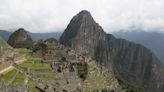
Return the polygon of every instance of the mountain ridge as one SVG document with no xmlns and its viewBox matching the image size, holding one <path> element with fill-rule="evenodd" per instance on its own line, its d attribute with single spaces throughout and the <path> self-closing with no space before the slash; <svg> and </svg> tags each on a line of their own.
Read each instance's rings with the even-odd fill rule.
<svg viewBox="0 0 164 92">
<path fill-rule="evenodd" d="M 132 41 L 136 43 L 141 44 L 146 47 L 152 50 L 156 55 L 157 56 L 158 56 L 160 60 L 164 65 L 164 52 L 163 54 L 164 47 L 163 49 L 164 45 L 164 33 L 152 32 L 148 32 L 142 31 L 138 32 L 135 30 L 130 31 L 132 32 L 120 32 L 122 31 L 118 32 L 113 32 L 113 36 L 114 35 L 118 38 L 123 38 L 127 40 Z"/>
<path fill-rule="evenodd" d="M 72 19 L 62 35 L 60 39 L 60 43 L 64 45 L 72 48 L 84 54 L 86 54 L 90 56 L 95 59 L 100 64 L 104 66 L 115 73 L 113 74 L 119 78 L 117 79 L 122 79 L 123 82 L 127 82 L 134 85 L 148 89 L 153 92 L 155 91 L 159 92 L 163 92 L 164 80 L 163 75 L 164 77 L 164 68 L 163 66 L 158 59 L 150 50 L 146 48 L 141 45 L 135 44 L 126 40 L 120 39 L 116 39 L 113 35 L 109 34 L 106 34 L 101 27 L 95 21 L 91 19 L 86 19 L 91 17 L 86 17 L 86 16 L 91 14 L 85 11 L 83 11 L 79 13 L 74 17 Z M 81 18 L 81 14 L 85 14 L 82 16 L 85 18 Z M 78 20 L 78 19 L 82 19 L 83 20 Z M 74 33 L 73 35 L 70 33 Z"/>
</svg>

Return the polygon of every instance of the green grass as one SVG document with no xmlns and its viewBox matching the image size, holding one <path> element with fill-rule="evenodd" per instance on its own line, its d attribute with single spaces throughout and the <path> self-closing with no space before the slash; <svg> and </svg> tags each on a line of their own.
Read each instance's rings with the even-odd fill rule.
<svg viewBox="0 0 164 92">
<path fill-rule="evenodd" d="M 82 87 L 84 88 L 84 92 L 93 92 L 95 90 L 100 90 L 109 89 L 109 86 L 117 83 L 117 82 L 112 76 L 105 72 L 105 70 L 102 71 L 105 73 L 102 73 L 100 69 L 94 61 L 90 61 L 89 63 L 88 61 L 88 67 L 89 65 L 88 70 L 88 74 L 85 81 L 82 81 Z"/>
<path fill-rule="evenodd" d="M 24 67 L 28 67 L 32 65 L 32 61 L 26 61 L 20 64 L 19 65 L 19 66 Z"/>
<path fill-rule="evenodd" d="M 9 82 L 13 77 L 16 73 L 17 71 L 18 70 L 14 69 L 10 71 L 3 76 L 3 78 L 5 82 Z"/>
<path fill-rule="evenodd" d="M 16 77 L 12 84 L 15 85 L 23 85 L 25 78 L 26 77 L 25 74 L 21 73 L 19 73 Z"/>
<path fill-rule="evenodd" d="M 40 92 L 38 89 L 34 88 L 33 89 L 32 87 L 31 92 Z"/>
<path fill-rule="evenodd" d="M 33 51 L 26 49 L 25 49 L 15 49 L 16 52 L 23 53 L 29 53 Z"/>
<path fill-rule="evenodd" d="M 23 55 L 23 58 L 26 58 L 26 61 L 18 65 L 25 68 L 29 68 L 30 70 L 30 74 L 37 75 L 47 75 L 45 78 L 44 76 L 39 78 L 42 79 L 44 81 L 50 80 L 48 81 L 54 80 L 58 80 L 60 79 L 57 75 L 52 72 L 52 68 L 51 68 L 50 64 L 43 63 L 41 62 L 42 58 L 41 59 L 41 54 L 37 53 L 31 53 L 31 50 L 23 49 L 16 49 L 15 51 L 19 53 L 22 57 Z M 26 75 L 23 73 L 18 73 L 16 76 L 15 80 L 13 80 L 13 82 L 9 85 L 14 86 L 20 86 L 25 85 L 24 81 L 25 82 Z M 16 72 L 19 72 L 15 69 L 14 69 L 9 72 L 5 74 L 4 73 L 5 82 L 8 82 L 9 81 L 15 76 Z M 28 83 L 26 85 L 30 88 L 31 92 L 37 92 L 39 91 L 35 88 L 33 88 L 33 86 L 36 82 L 36 80 L 34 80 L 30 78 L 29 77 Z M 46 69 L 48 71 L 35 71 L 35 69 L 42 69 L 40 70 L 44 69 L 42 70 Z"/>
<path fill-rule="evenodd" d="M 26 58 L 27 60 L 27 56 L 29 56 L 32 51 L 31 50 L 23 49 L 14 49 L 14 51 L 19 53 L 19 57 Z"/>
<path fill-rule="evenodd" d="M 36 83 L 36 81 L 30 78 L 29 77 L 28 84 L 29 85 Z"/>
<path fill-rule="evenodd" d="M 50 64 L 40 63 L 36 63 L 32 65 L 31 68 L 32 69 L 51 69 Z"/>
</svg>

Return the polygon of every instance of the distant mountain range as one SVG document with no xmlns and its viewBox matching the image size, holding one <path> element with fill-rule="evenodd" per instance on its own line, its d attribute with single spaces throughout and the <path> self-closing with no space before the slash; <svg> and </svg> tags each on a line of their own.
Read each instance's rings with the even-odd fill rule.
<svg viewBox="0 0 164 92">
<path fill-rule="evenodd" d="M 34 33 L 28 32 L 28 33 L 32 38 L 34 41 L 42 39 L 53 38 L 54 38 L 58 40 L 60 37 L 62 33 L 58 32 L 42 33 Z M 8 31 L 4 30 L 0 30 L 0 35 L 3 39 L 7 41 L 9 37 L 13 32 Z"/>
<path fill-rule="evenodd" d="M 9 37 L 9 36 L 13 33 L 5 30 L 0 30 L 0 36 L 6 41 L 7 41 Z"/>
<path fill-rule="evenodd" d="M 152 50 L 160 60 L 163 64 L 164 62 L 164 51 L 163 53 L 164 49 L 164 33 L 154 32 L 137 31 L 130 31 L 122 32 L 124 31 L 119 31 L 117 32 L 113 32 L 112 34 L 118 38 L 122 38 L 133 42 L 141 44 L 146 47 Z M 59 40 L 60 37 L 62 33 L 58 32 L 44 33 L 34 33 L 28 32 L 28 33 L 32 38 L 35 41 L 41 39 L 54 38 L 58 40 Z M 9 37 L 13 32 L 8 31 L 4 30 L 0 30 L 0 35 L 3 39 L 7 41 Z"/>
<path fill-rule="evenodd" d="M 133 42 L 141 44 L 146 47 L 152 50 L 160 60 L 163 64 L 164 62 L 164 51 L 163 53 L 164 49 L 164 33 L 154 32 L 138 31 L 134 30 L 136 31 L 128 31 L 122 32 L 124 31 L 113 32 L 112 34 L 118 38 L 122 38 Z M 58 32 L 44 33 L 34 33 L 28 32 L 28 33 L 32 38 L 35 41 L 41 39 L 54 38 L 58 40 L 59 40 L 60 37 L 62 33 Z M 9 37 L 13 32 L 8 31 L 4 30 L 0 30 L 0 35 L 3 39 L 7 41 Z"/>
<path fill-rule="evenodd" d="M 124 31 L 115 32 L 112 34 L 118 38 L 121 38 L 126 39 L 133 42 L 141 44 L 150 49 L 156 54 L 161 61 L 162 62 L 164 63 L 164 33 L 155 32 L 151 32 L 139 31 L 133 30 L 135 31 L 130 31 L 122 32 Z"/>
</svg>

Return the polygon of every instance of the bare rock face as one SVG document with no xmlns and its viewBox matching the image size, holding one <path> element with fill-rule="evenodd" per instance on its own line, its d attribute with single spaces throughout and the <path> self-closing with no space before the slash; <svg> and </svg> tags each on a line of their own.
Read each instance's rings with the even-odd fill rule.
<svg viewBox="0 0 164 92">
<path fill-rule="evenodd" d="M 101 27 L 95 22 L 91 15 L 88 11 L 83 11 L 78 14 L 79 15 L 74 16 L 70 23 L 63 34 L 62 35 L 60 39 L 60 42 L 66 46 L 68 46 L 74 48 L 76 50 L 81 52 L 82 53 L 88 53 L 93 59 L 95 51 L 96 47 L 97 46 L 99 41 L 103 39 L 105 39 L 105 33 Z"/>
<path fill-rule="evenodd" d="M 94 20 L 91 15 L 88 11 L 81 11 L 80 13 L 73 17 L 73 18 L 70 23 L 65 30 L 60 39 L 60 43 L 61 43 L 66 46 L 70 47 L 81 53 L 86 54 L 90 56 L 97 61 L 100 65 L 104 66 L 109 69 L 112 70 L 115 76 L 120 82 L 120 83 L 125 85 L 128 84 L 132 85 L 136 87 L 142 88 L 152 92 L 164 92 L 164 67 L 160 62 L 156 56 L 148 49 L 138 44 L 133 43 L 125 40 L 123 39 L 118 39 L 114 37 L 114 36 L 110 34 L 106 34 L 103 30 Z"/>
<path fill-rule="evenodd" d="M 17 30 L 12 34 L 11 34 L 10 38 L 9 36 L 8 44 L 15 48 L 31 48 L 33 44 L 33 42 L 31 38 L 26 31 L 22 28 L 21 28 Z"/>
</svg>

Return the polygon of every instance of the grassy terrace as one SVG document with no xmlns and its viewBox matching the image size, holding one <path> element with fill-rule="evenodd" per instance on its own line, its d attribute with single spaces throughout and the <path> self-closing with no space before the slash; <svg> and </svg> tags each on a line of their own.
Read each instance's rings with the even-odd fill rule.
<svg viewBox="0 0 164 92">
<path fill-rule="evenodd" d="M 3 78 L 1 79 L 5 79 L 3 80 L 8 83 L 13 77 L 14 76 L 16 75 L 17 71 L 18 70 L 14 69 L 10 71 L 1 77 Z"/>
<path fill-rule="evenodd" d="M 95 90 L 95 92 L 97 92 L 96 90 L 99 89 L 103 90 L 108 89 L 109 89 L 109 87 L 112 83 L 113 85 L 118 83 L 117 82 L 116 80 L 112 78 L 112 76 L 106 73 L 104 69 L 102 73 L 100 69 L 94 61 L 89 61 L 87 62 L 89 67 L 88 69 L 88 73 L 87 77 L 85 81 L 82 81 L 82 85 L 84 89 L 84 92 L 93 92 Z M 104 92 L 109 92 L 107 91 L 101 91 Z"/>
<path fill-rule="evenodd" d="M 24 49 L 16 49 L 15 51 L 19 52 L 25 59 L 26 57 L 26 61 L 18 65 L 21 66 L 19 67 L 25 68 L 29 70 L 29 74 L 31 74 L 35 76 L 39 76 L 38 78 L 42 80 L 42 81 L 51 80 L 49 81 L 54 80 L 58 80 L 59 78 L 59 77 L 55 75 L 56 74 L 52 72 L 52 68 L 51 68 L 50 64 L 42 63 L 41 60 L 42 60 L 41 55 L 40 53 L 31 53 L 32 51 Z M 22 73 L 21 70 L 15 68 L 15 69 L 12 70 L 3 75 L 2 78 L 5 82 L 6 83 L 12 86 L 27 86 L 32 89 L 30 90 L 33 92 L 39 92 L 32 86 L 36 84 L 37 80 L 35 80 L 30 77 L 27 76 L 30 76 L 25 73 Z"/>
<path fill-rule="evenodd" d="M 12 81 L 12 85 L 23 85 L 24 84 L 25 76 L 26 78 L 25 74 L 19 72 L 16 76 L 13 82 Z"/>
<path fill-rule="evenodd" d="M 20 53 L 22 54 L 26 54 L 33 51 L 30 50 L 24 49 L 23 49 L 15 49 L 15 51 Z"/>
<path fill-rule="evenodd" d="M 30 69 L 51 69 L 50 64 L 38 63 L 36 63 L 32 65 Z"/>
<path fill-rule="evenodd" d="M 20 64 L 21 67 L 30 67 L 32 63 L 32 62 L 27 60 L 26 62 Z"/>
</svg>

